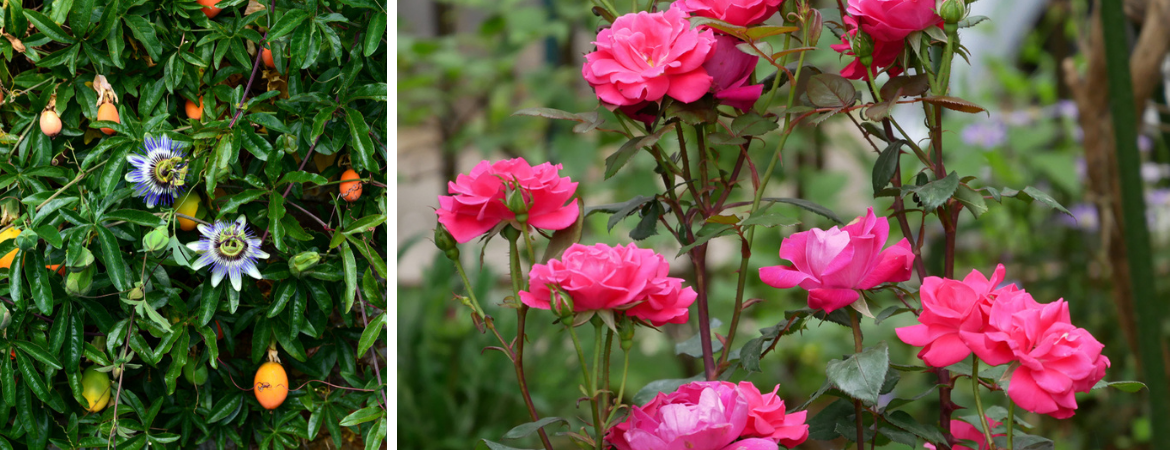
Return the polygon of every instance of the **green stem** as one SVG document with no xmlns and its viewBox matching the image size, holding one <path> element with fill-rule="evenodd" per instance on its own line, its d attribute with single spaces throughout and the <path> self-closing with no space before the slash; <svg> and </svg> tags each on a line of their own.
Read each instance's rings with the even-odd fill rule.
<svg viewBox="0 0 1170 450">
<path fill-rule="evenodd" d="M 889 121 L 905 138 L 904 140 L 911 148 L 922 163 L 928 167 L 933 167 L 933 164 L 928 155 L 918 146 L 904 129 L 890 116 Z M 931 116 L 928 112 L 927 117 Z"/>
<path fill-rule="evenodd" d="M 595 431 L 596 431 L 596 450 L 603 450 L 604 442 L 603 436 L 604 426 L 600 419 L 601 415 L 600 408 L 601 388 L 600 384 L 602 377 L 602 366 L 601 361 L 603 334 L 603 325 L 596 315 L 593 320 L 595 331 L 594 367 L 597 372 L 594 379 L 594 388 L 589 391 L 590 399 Z"/>
<path fill-rule="evenodd" d="M 525 334 L 526 314 L 528 309 L 527 305 L 519 304 L 519 293 L 521 289 L 526 289 L 524 277 L 522 276 L 517 241 L 519 236 L 515 233 L 507 233 L 510 249 L 510 272 L 513 289 L 513 298 L 519 305 L 517 309 L 517 335 L 515 340 L 514 349 L 509 349 L 522 395 L 533 421 L 540 420 L 528 389 L 523 364 L 523 355 L 524 343 L 526 338 Z M 538 429 L 539 435 L 545 448 L 551 450 L 551 443 L 543 429 Z M 497 336 L 505 347 L 509 347 L 496 332 Z"/>
<path fill-rule="evenodd" d="M 562 323 L 565 325 L 569 332 L 578 356 L 579 363 L 581 367 L 583 380 L 585 383 L 586 392 L 590 392 L 593 390 L 592 383 L 587 364 L 578 336 L 572 323 L 572 321 L 566 321 Z"/>
<path fill-rule="evenodd" d="M 1007 426 L 1006 433 L 1006 437 L 1008 448 L 1008 450 L 1014 450 L 1013 434 L 1014 428 L 1014 412 L 1015 406 L 1014 402 L 1009 397 L 1008 400 L 1009 404 L 1007 417 L 1005 425 Z"/>
<path fill-rule="evenodd" d="M 790 83 L 789 95 L 786 104 L 785 121 L 778 145 L 769 163 L 760 180 L 760 185 L 754 194 L 749 216 L 756 213 L 763 197 L 764 193 L 782 153 L 787 140 L 791 133 L 790 127 L 791 115 L 786 112 L 791 109 L 795 95 L 796 81 L 800 77 L 806 52 L 801 52 L 798 61 L 797 69 Z M 747 251 L 741 251 L 741 261 L 738 274 L 735 304 L 725 345 L 721 354 L 719 366 L 721 368 L 727 362 L 737 330 L 740 315 L 742 311 L 743 299 L 747 279 L 750 254 L 750 249 L 754 239 L 755 227 L 748 227 L 743 247 Z"/>
<path fill-rule="evenodd" d="M 610 423 L 620 409 L 620 407 L 623 401 L 629 365 L 629 356 L 630 352 L 624 352 L 624 357 L 623 368 L 621 381 L 618 393 L 616 397 L 617 401 L 606 420 L 606 427 Z"/>
<path fill-rule="evenodd" d="M 475 311 L 474 312 L 481 317 L 482 317 L 486 314 L 478 302 L 471 284 L 460 261 L 458 260 L 453 260 L 455 266 L 465 286 L 469 298 Z"/>
<path fill-rule="evenodd" d="M 606 333 L 602 363 L 603 368 L 601 381 L 603 380 L 599 389 L 599 404 L 601 405 L 600 414 L 603 417 L 609 417 L 609 406 L 611 390 L 610 387 L 611 357 L 611 353 L 614 333 L 612 329 L 607 329 Z M 603 432 L 608 426 L 608 421 L 602 423 Z"/>
<path fill-rule="evenodd" d="M 979 369 L 979 361 L 978 357 L 973 357 L 971 382 L 972 380 L 972 389 L 976 405 L 977 411 L 983 434 L 989 448 L 996 448 L 989 430 L 979 390 L 979 379 L 978 375 Z"/>
<path fill-rule="evenodd" d="M 880 93 L 880 89 L 876 85 L 875 79 L 875 74 L 871 65 L 866 67 L 867 75 L 867 83 L 870 87 L 873 93 L 875 102 L 880 103 L 883 101 Z"/>
<path fill-rule="evenodd" d="M 778 91 L 783 69 L 789 55 L 785 54 L 776 68 L 777 71 L 776 76 L 773 80 L 773 85 L 770 90 L 766 101 L 762 102 L 758 102 L 757 106 L 760 113 L 764 113 L 771 104 L 774 98 L 776 91 Z M 784 49 L 786 50 L 790 48 L 792 34 L 789 33 L 785 35 Z M 790 80 L 794 85 L 796 81 Z M 787 25 L 787 19 L 783 22 Z"/>
</svg>

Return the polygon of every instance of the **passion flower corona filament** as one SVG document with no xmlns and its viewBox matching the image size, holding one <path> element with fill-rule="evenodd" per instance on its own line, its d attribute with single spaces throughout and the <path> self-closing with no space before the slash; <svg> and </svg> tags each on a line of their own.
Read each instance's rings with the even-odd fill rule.
<svg viewBox="0 0 1170 450">
<path fill-rule="evenodd" d="M 240 216 L 233 222 L 219 221 L 212 225 L 199 224 L 198 228 L 202 236 L 201 240 L 188 243 L 188 248 L 201 254 L 192 267 L 197 270 L 210 265 L 212 274 L 212 286 L 217 286 L 225 275 L 229 277 L 233 288 L 238 291 L 241 289 L 241 272 L 260 280 L 262 277 L 256 265 L 257 259 L 265 259 L 270 256 L 260 249 L 261 241 L 254 236 L 248 228 L 244 217 Z"/>
<path fill-rule="evenodd" d="M 148 207 L 152 208 L 161 203 L 168 206 L 183 193 L 188 168 L 183 149 L 184 144 L 175 141 L 165 135 L 157 138 L 146 136 L 143 148 L 144 153 L 137 153 L 126 155 L 133 169 L 124 178 L 135 185 L 135 195 L 143 198 Z"/>
</svg>

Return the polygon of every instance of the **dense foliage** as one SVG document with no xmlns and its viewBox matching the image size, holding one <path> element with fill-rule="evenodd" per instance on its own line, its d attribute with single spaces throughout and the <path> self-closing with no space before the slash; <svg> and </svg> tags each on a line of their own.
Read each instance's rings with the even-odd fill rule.
<svg viewBox="0 0 1170 450">
<path fill-rule="evenodd" d="M 380 448 L 386 433 L 384 379 L 386 286 L 386 191 L 386 54 L 384 5 L 369 0 L 245 1 L 214 2 L 135 0 L 8 0 L 0 16 L 0 186 L 3 213 L 0 226 L 0 292 L 3 308 L 0 369 L 0 448 L 163 447 L 299 448 L 307 441 L 364 442 L 366 448 Z"/>
</svg>

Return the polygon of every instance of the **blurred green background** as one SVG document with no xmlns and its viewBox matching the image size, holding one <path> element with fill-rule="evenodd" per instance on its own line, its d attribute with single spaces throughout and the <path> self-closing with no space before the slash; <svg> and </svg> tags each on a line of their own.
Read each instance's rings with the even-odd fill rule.
<svg viewBox="0 0 1170 450">
<path fill-rule="evenodd" d="M 650 157 L 640 153 L 614 178 L 603 180 L 603 160 L 621 144 L 614 134 L 572 132 L 573 123 L 510 115 L 519 108 L 548 107 L 574 112 L 597 110 L 597 101 L 580 77 L 581 64 L 600 21 L 583 1 L 454 0 L 438 2 L 415 0 L 399 2 L 398 66 L 399 318 L 398 326 L 399 448 L 467 449 L 480 438 L 497 439 L 513 426 L 530 421 L 517 390 L 511 364 L 501 353 L 481 351 L 497 341 L 478 332 L 452 293 L 464 291 L 451 263 L 435 251 L 430 239 L 438 195 L 446 194 L 446 181 L 481 160 L 521 156 L 534 163 L 549 161 L 565 165 L 562 174 L 580 182 L 579 192 L 586 206 L 617 202 L 662 191 Z M 1068 216 L 1041 205 L 1006 199 L 977 220 L 963 212 L 956 265 L 957 278 L 974 269 L 989 274 L 998 262 L 1007 266 L 1007 277 L 1045 303 L 1062 297 L 1070 303 L 1074 323 L 1093 332 L 1113 362 L 1107 380 L 1140 378 L 1119 323 L 1102 235 L 1112 224 L 1098 219 L 1094 196 L 1089 193 L 1077 110 L 1063 81 L 1062 62 L 1084 64 L 1075 47 L 1085 32 L 1087 1 L 978 1 L 972 12 L 992 19 L 961 33 L 972 65 L 955 71 L 956 93 L 989 109 L 990 114 L 945 116 L 947 169 L 978 178 L 973 185 L 1020 189 L 1030 185 L 1050 194 L 1073 214 Z M 847 222 L 873 205 L 880 215 L 889 205 L 889 198 L 873 199 L 869 174 L 877 155 L 847 119 L 837 117 L 815 127 L 801 126 L 790 140 L 767 196 L 806 198 L 829 207 Z M 1146 447 L 1150 436 L 1140 394 L 1103 390 L 1077 396 L 1081 407 L 1074 418 L 1061 421 L 1031 414 L 1022 417 L 1040 434 L 1057 441 L 1057 449 Z M 765 391 L 780 383 L 780 395 L 795 409 L 823 384 L 825 362 L 853 351 L 848 329 L 826 322 L 786 338 L 762 362 L 763 372 L 747 377 Z M 542 416 L 585 417 L 588 406 L 577 407 L 579 372 L 571 341 L 549 312 L 530 312 L 526 360 L 533 399 Z M 1170 154 L 1157 119 L 1142 127 L 1141 150 L 1159 298 L 1170 288 Z M 701 362 L 675 352 L 675 345 L 695 335 L 698 322 L 693 309 L 691 323 L 637 332 L 626 399 L 651 380 L 691 377 L 701 371 Z M 505 247 L 492 241 L 481 257 L 478 243 L 460 246 L 479 297 L 508 337 L 516 327 L 514 314 L 496 305 L 509 293 Z M 744 313 L 735 348 L 784 319 L 784 311 L 804 308 L 804 290 L 774 290 L 750 275 L 746 299 L 763 299 Z M 712 240 L 709 264 L 713 273 L 711 310 L 725 336 L 735 293 L 738 240 Z M 760 229 L 750 269 L 781 263 L 777 253 L 782 237 L 802 229 L 833 226 L 826 218 L 779 204 L 774 210 L 803 220 L 799 227 Z M 900 315 L 865 329 L 866 346 L 889 341 L 893 363 L 918 364 L 916 350 L 896 340 L 893 329 L 913 323 L 911 315 Z M 582 243 L 624 244 L 638 219 L 627 219 L 608 232 L 605 214 L 589 215 Z M 845 63 L 828 46 L 840 40 L 826 31 L 810 61 L 825 72 L 835 72 Z M 930 274 L 941 274 L 942 229 L 928 222 L 924 254 Z M 933 384 L 933 375 L 904 375 L 896 393 L 901 397 L 915 396 Z M 899 121 L 925 137 L 920 108 L 904 105 L 894 112 Z M 638 243 L 672 258 L 680 248 L 665 232 Z M 929 395 L 909 410 L 923 423 L 937 415 L 937 396 Z M 775 135 L 752 146 L 752 158 L 764 161 L 777 145 Z M 689 279 L 690 263 L 683 257 L 672 260 L 673 275 Z M 969 387 L 962 384 L 954 391 L 957 404 L 973 407 Z M 898 302 L 889 292 L 882 292 L 874 312 Z M 840 448 L 842 443 L 808 442 L 800 448 Z M 839 19 L 832 2 L 821 6 L 827 21 Z M 985 402 L 1006 406 L 1003 393 L 985 394 Z M 832 401 L 824 398 L 810 405 L 810 417 Z M 1153 98 L 1165 110 L 1165 94 L 1160 88 Z M 536 447 L 536 441 L 518 440 L 508 445 Z M 670 151 L 678 146 L 670 136 L 661 142 Z M 907 181 L 920 168 L 904 167 Z M 614 366 L 621 367 L 621 352 L 614 350 Z M 593 331 L 584 328 L 587 353 Z M 565 438 L 553 436 L 558 447 L 569 444 Z M 891 241 L 901 238 L 893 225 Z"/>
</svg>

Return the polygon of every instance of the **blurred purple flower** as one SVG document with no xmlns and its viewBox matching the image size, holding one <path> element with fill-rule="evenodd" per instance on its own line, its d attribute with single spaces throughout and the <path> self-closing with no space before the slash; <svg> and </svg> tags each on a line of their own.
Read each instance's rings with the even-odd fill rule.
<svg viewBox="0 0 1170 450">
<path fill-rule="evenodd" d="M 1019 110 L 1017 111 L 1013 111 L 1005 115 L 1005 122 L 1009 125 L 1016 127 L 1030 125 L 1033 121 L 1033 116 L 1032 111 L 1026 110 Z"/>
<path fill-rule="evenodd" d="M 1074 101 L 1065 99 L 1067 100 L 1061 100 L 1052 106 L 1052 110 L 1055 116 L 1075 120 L 1078 116 L 1078 108 Z"/>
<path fill-rule="evenodd" d="M 1158 189 L 1154 189 L 1147 191 L 1145 196 L 1146 198 L 1147 208 L 1154 208 L 1170 206 L 1170 188 L 1160 188 Z"/>
<path fill-rule="evenodd" d="M 1139 151 L 1143 153 L 1148 153 L 1152 149 L 1154 144 L 1153 139 L 1146 135 L 1139 135 L 1138 137 L 1137 144 Z"/>
<path fill-rule="evenodd" d="M 1078 180 L 1084 181 L 1087 176 L 1087 165 L 1083 155 L 1076 158 L 1074 165 Z"/>
<path fill-rule="evenodd" d="M 998 119 L 994 119 L 989 121 L 973 123 L 965 128 L 962 132 L 962 140 L 968 145 L 976 146 L 986 149 L 992 149 L 1006 143 L 1006 126 L 1004 122 Z"/>
<path fill-rule="evenodd" d="M 1143 162 L 1140 169 L 1141 177 L 1146 183 L 1155 183 L 1166 177 L 1166 172 L 1170 170 L 1170 166 L 1165 165 L 1152 162 Z"/>
<path fill-rule="evenodd" d="M 1058 216 L 1058 221 L 1063 225 L 1070 228 L 1080 229 L 1086 231 L 1096 231 L 1099 227 L 1098 213 L 1097 209 L 1094 205 L 1087 203 L 1079 203 L 1067 208 L 1072 215 L 1072 217 L 1062 214 Z"/>
</svg>

